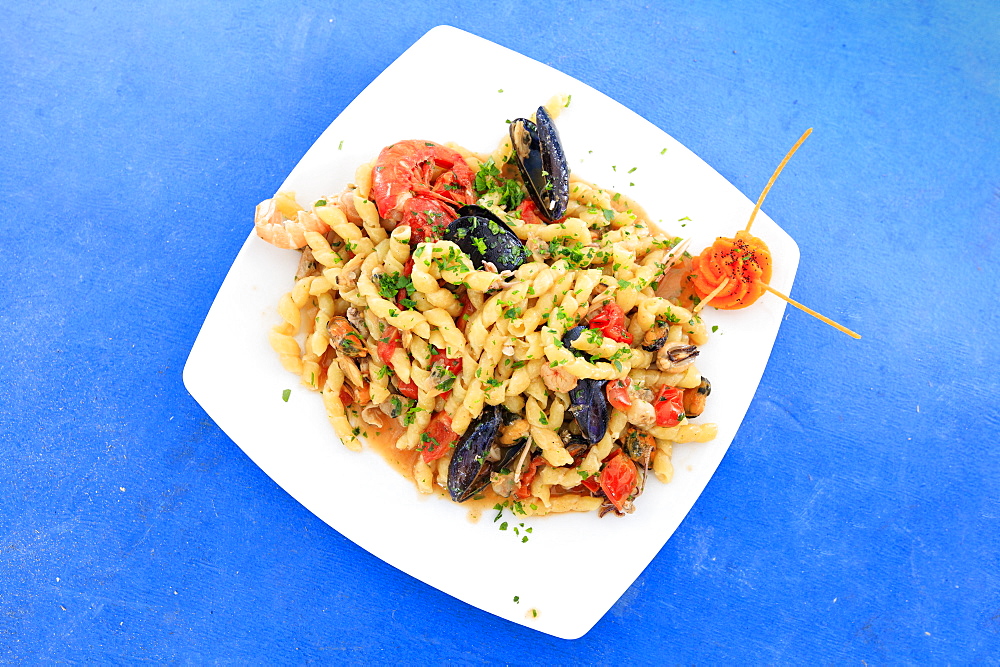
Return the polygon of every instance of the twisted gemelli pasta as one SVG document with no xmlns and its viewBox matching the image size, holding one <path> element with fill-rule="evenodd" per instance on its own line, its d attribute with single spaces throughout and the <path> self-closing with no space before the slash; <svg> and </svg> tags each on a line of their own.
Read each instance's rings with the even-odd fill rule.
<svg viewBox="0 0 1000 667">
<path fill-rule="evenodd" d="M 696 396 L 703 405 L 708 386 L 693 362 L 657 365 L 658 345 L 703 346 L 709 341 L 708 326 L 667 288 L 685 260 L 680 239 L 655 233 L 646 213 L 632 199 L 569 174 L 564 216 L 546 221 L 514 163 L 519 159 L 508 135 L 492 152 L 478 154 L 456 145 L 406 140 L 386 147 L 374 162 L 360 166 L 346 189 L 303 208 L 292 193 L 282 192 L 258 207 L 257 233 L 283 247 L 296 244 L 304 252 L 295 280 L 277 303 L 278 322 L 267 334 L 281 364 L 308 388 L 319 392 L 334 434 L 350 449 L 359 450 L 365 441 L 387 443 L 421 494 L 456 493 L 454 466 L 484 465 L 487 474 L 477 492 L 487 501 L 530 515 L 575 511 L 630 512 L 643 486 L 635 482 L 620 499 L 612 485 L 645 467 L 664 484 L 675 475 L 671 459 L 674 443 L 704 443 L 718 435 L 715 423 L 694 423 L 679 403 Z M 460 207 L 471 203 L 492 214 L 489 230 L 465 238 L 450 231 Z M 464 462 L 454 452 L 472 444 L 489 423 L 504 434 Z M 552 121 L 570 101 L 557 95 L 531 118 L 538 124 Z M 503 233 L 524 244 L 523 256 L 516 262 L 492 245 Z"/>
</svg>

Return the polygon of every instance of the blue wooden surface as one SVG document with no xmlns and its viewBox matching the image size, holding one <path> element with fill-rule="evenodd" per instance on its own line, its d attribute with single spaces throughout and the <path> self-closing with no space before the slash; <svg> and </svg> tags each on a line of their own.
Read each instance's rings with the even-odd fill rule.
<svg viewBox="0 0 1000 667">
<path fill-rule="evenodd" d="M 846 663 L 997 662 L 1000 645 L 1000 497 L 998 321 L 995 294 L 1000 278 L 1000 9 L 995 2 L 828 3 L 817 1 L 658 3 L 256 2 L 84 3 L 5 1 L 0 24 L 0 211 L 0 489 L 0 660 L 251 662 L 643 663 L 802 662 Z M 201 322 L 250 226 L 253 206 L 275 188 L 322 130 L 366 84 L 425 31 L 438 24 L 455 25 L 529 55 L 596 87 L 667 130 L 754 199 L 786 149 L 806 126 L 816 130 L 767 199 L 766 211 L 796 238 L 803 254 L 793 296 L 864 334 L 858 343 L 791 309 L 748 417 L 711 484 L 673 538 L 607 616 L 580 641 L 556 640 L 469 608 L 374 559 L 309 514 L 252 464 L 185 392 L 180 373 Z M 441 70 L 426 72 L 427 102 L 458 114 L 463 90 L 447 77 L 448 61 L 462 53 L 441 53 Z M 613 564 L 587 565 L 581 553 L 578 586 Z"/>
</svg>

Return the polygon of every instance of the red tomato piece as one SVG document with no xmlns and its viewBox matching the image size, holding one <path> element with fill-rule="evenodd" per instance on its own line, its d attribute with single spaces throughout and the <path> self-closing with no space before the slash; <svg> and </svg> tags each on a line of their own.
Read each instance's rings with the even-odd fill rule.
<svg viewBox="0 0 1000 667">
<path fill-rule="evenodd" d="M 588 489 L 588 490 L 594 493 L 600 490 L 599 475 L 593 475 L 581 481 L 581 485 Z"/>
<path fill-rule="evenodd" d="M 530 485 L 537 473 L 537 469 L 545 463 L 543 456 L 535 456 L 532 460 L 521 474 L 519 486 L 515 491 L 514 496 L 521 501 L 531 496 Z"/>
<path fill-rule="evenodd" d="M 403 383 L 397 380 L 397 386 L 400 393 L 404 396 L 413 399 L 418 399 L 419 394 L 417 385 L 413 382 Z"/>
<path fill-rule="evenodd" d="M 656 416 L 656 422 L 658 426 L 671 427 L 677 425 L 684 416 L 683 397 L 683 391 L 675 387 L 665 385 L 660 388 L 653 400 L 653 405 Z"/>
<path fill-rule="evenodd" d="M 340 399 L 342 403 L 345 407 L 350 406 L 353 402 L 353 396 L 349 389 L 345 386 L 342 386 L 339 395 Z"/>
<path fill-rule="evenodd" d="M 624 312 L 614 301 L 607 303 L 591 317 L 588 323 L 588 327 L 600 330 L 604 336 L 616 341 L 628 344 L 632 344 L 633 336 L 626 330 Z"/>
<path fill-rule="evenodd" d="M 600 474 L 600 486 L 605 495 L 619 512 L 623 512 L 625 503 L 634 490 L 638 477 L 636 468 L 632 461 L 619 449 L 606 462 Z"/>
<path fill-rule="evenodd" d="M 377 346 L 377 352 L 379 357 L 385 364 L 389 364 L 396 348 L 400 346 L 400 340 L 401 334 L 399 330 L 394 327 L 389 326 L 380 339 Z"/>
<path fill-rule="evenodd" d="M 462 357 L 454 358 L 447 357 L 444 352 L 439 351 L 432 354 L 430 362 L 432 366 L 436 363 L 440 362 L 444 364 L 448 370 L 457 375 L 461 371 L 462 365 Z"/>
<path fill-rule="evenodd" d="M 433 416 L 422 440 L 427 444 L 422 454 L 423 461 L 428 463 L 442 457 L 459 437 L 451 428 L 451 418 L 442 410 Z"/>
<path fill-rule="evenodd" d="M 626 378 L 613 380 L 607 383 L 606 388 L 607 397 L 611 405 L 615 408 L 623 412 L 630 408 L 632 403 L 629 393 L 633 380 L 629 377 L 624 377 Z"/>
<path fill-rule="evenodd" d="M 525 198 L 516 210 L 520 213 L 521 220 L 528 224 L 544 224 L 545 221 L 538 215 L 538 209 L 531 198 Z"/>
</svg>

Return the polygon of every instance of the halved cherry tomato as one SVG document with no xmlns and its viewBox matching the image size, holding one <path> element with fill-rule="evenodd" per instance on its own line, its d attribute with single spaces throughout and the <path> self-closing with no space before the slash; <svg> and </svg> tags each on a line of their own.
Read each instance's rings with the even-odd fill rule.
<svg viewBox="0 0 1000 667">
<path fill-rule="evenodd" d="M 394 352 L 396 348 L 400 347 L 400 340 L 401 334 L 399 330 L 392 326 L 388 326 L 382 337 L 379 340 L 377 347 L 377 352 L 380 359 L 386 364 L 390 364 Z"/>
<path fill-rule="evenodd" d="M 632 403 L 629 393 L 632 384 L 632 380 L 629 376 L 624 378 L 613 380 L 607 383 L 606 388 L 607 397 L 611 405 L 615 408 L 623 412 L 630 408 Z"/>
<path fill-rule="evenodd" d="M 628 344 L 632 344 L 633 336 L 625 329 L 625 319 L 623 310 L 615 302 L 609 301 L 589 319 L 588 327 L 600 330 L 604 336 L 616 341 Z"/>
<path fill-rule="evenodd" d="M 417 385 L 413 382 L 404 383 L 400 382 L 397 377 L 397 386 L 399 391 L 403 396 L 414 399 L 418 398 L 419 394 Z"/>
<path fill-rule="evenodd" d="M 534 478 L 539 467 L 545 463 L 543 456 L 536 456 L 531 461 L 526 468 L 522 472 L 519 485 L 513 494 L 518 500 L 523 500 L 531 496 L 530 485 Z"/>
<path fill-rule="evenodd" d="M 663 385 L 653 399 L 653 405 L 656 416 L 656 422 L 658 426 L 671 427 L 677 425 L 684 416 L 683 397 L 683 391 L 677 388 L 667 385 Z"/>
<path fill-rule="evenodd" d="M 437 459 L 444 455 L 460 436 L 451 429 L 451 419 L 444 411 L 436 413 L 432 418 L 425 432 L 427 437 L 423 439 L 426 444 L 426 448 L 422 453 L 423 461 L 428 463 Z"/>
<path fill-rule="evenodd" d="M 625 503 L 635 488 L 638 476 L 634 463 L 618 449 L 606 462 L 600 474 L 600 486 L 605 495 L 612 503 L 619 512 L 623 511 Z"/>
</svg>

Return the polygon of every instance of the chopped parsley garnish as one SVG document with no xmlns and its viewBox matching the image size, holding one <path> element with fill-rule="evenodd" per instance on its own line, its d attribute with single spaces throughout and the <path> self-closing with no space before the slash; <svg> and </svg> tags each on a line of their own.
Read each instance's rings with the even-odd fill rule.
<svg viewBox="0 0 1000 667">
<path fill-rule="evenodd" d="M 282 393 L 282 399 L 284 402 L 288 402 L 291 393 L 291 389 L 284 389 Z"/>
<path fill-rule="evenodd" d="M 411 277 L 396 273 L 382 273 L 378 280 L 378 291 L 379 295 L 388 300 L 394 300 L 398 295 L 400 290 L 405 290 L 406 296 L 401 302 L 402 306 L 413 309 L 417 305 L 411 298 L 415 290 Z"/>
<path fill-rule="evenodd" d="M 487 197 L 493 200 L 498 205 L 508 210 L 514 210 L 522 203 L 526 194 L 519 182 L 512 179 L 506 179 L 502 176 L 492 157 L 480 166 L 475 178 L 474 187 L 480 197 Z"/>
</svg>

